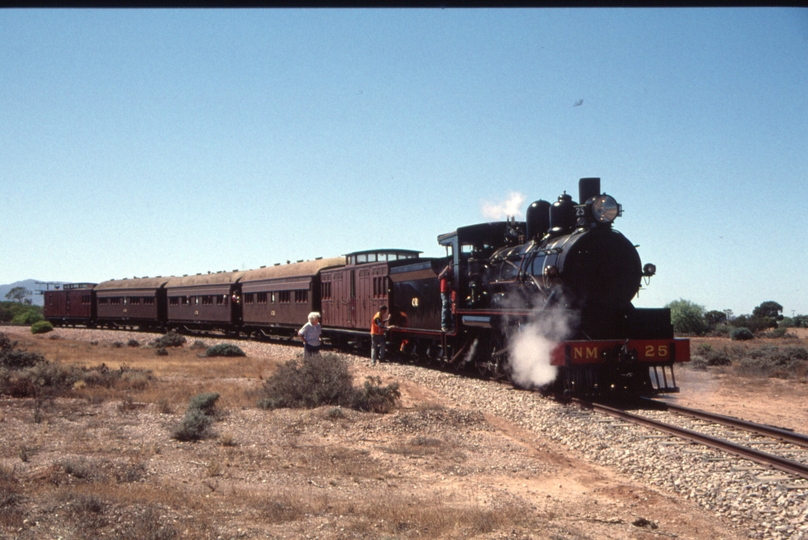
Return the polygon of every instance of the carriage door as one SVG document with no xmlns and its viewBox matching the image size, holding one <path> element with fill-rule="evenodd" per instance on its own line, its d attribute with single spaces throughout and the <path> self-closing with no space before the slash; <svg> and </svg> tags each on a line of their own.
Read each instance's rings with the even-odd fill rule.
<svg viewBox="0 0 808 540">
<path fill-rule="evenodd" d="M 328 286 L 328 298 L 324 298 L 322 306 L 326 317 L 324 324 L 335 327 L 350 328 L 354 327 L 353 320 L 353 299 L 352 270 L 348 269 L 329 271 L 326 279 L 330 279 Z"/>
<path fill-rule="evenodd" d="M 357 328 L 358 322 L 357 304 L 356 291 L 356 277 L 354 268 L 347 270 L 350 280 L 350 302 L 349 306 L 350 310 L 350 328 Z"/>
<path fill-rule="evenodd" d="M 368 266 L 364 266 L 356 270 L 355 289 L 356 315 L 357 315 L 356 328 L 360 329 L 365 328 L 369 330 L 371 320 L 377 310 L 373 300 L 374 284 L 372 274 L 372 267 Z"/>
</svg>

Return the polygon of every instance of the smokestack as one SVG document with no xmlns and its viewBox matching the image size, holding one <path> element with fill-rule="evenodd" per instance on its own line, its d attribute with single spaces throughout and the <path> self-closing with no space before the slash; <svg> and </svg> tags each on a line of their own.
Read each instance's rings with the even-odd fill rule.
<svg viewBox="0 0 808 540">
<path fill-rule="evenodd" d="M 579 181 L 579 204 L 583 205 L 590 198 L 600 195 L 600 178 L 596 178 L 581 178 Z"/>
</svg>

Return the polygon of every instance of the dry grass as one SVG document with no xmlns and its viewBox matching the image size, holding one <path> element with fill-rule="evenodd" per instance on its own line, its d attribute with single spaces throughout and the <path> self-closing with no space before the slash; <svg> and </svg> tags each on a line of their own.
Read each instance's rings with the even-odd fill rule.
<svg viewBox="0 0 808 540">
<path fill-rule="evenodd" d="M 482 537 L 496 530 L 527 530 L 542 526 L 542 519 L 526 501 L 512 495 L 495 496 L 498 487 L 462 488 L 452 482 L 423 483 L 423 474 L 453 475 L 459 464 L 468 465 L 470 450 L 466 447 L 470 432 L 487 438 L 492 431 L 481 416 L 453 412 L 433 404 L 397 415 L 381 415 L 331 407 L 306 410 L 260 411 L 256 406 L 264 382 L 282 362 L 256 357 L 202 358 L 189 346 L 169 350 L 168 356 L 158 356 L 153 348 L 39 339 L 20 339 L 21 346 L 60 364 L 92 367 L 102 364 L 124 373 L 115 384 L 97 385 L 77 383 L 67 396 L 43 400 L 25 399 L 3 400 L 0 415 L 3 432 L 0 453 L 0 536 L 137 539 L 267 537 L 296 538 L 309 534 L 321 538 L 441 538 Z M 207 392 L 220 393 L 211 437 L 200 442 L 178 442 L 170 436 L 194 396 Z"/>
</svg>

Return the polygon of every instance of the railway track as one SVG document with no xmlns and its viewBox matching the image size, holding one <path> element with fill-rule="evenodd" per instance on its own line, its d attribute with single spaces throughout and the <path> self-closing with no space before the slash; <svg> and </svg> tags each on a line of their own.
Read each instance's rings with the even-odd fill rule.
<svg viewBox="0 0 808 540">
<path fill-rule="evenodd" d="M 648 404 L 652 404 L 659 409 L 687 416 L 716 425 L 732 428 L 738 432 L 753 435 L 757 438 L 744 444 L 677 425 L 603 404 L 574 399 L 573 401 L 584 407 L 636 424 L 643 425 L 674 436 L 726 452 L 759 464 L 808 480 L 808 454 L 803 462 L 786 457 L 762 451 L 751 446 L 762 444 L 783 444 L 797 446 L 797 453 L 808 447 L 808 436 L 800 434 L 784 429 L 754 423 L 735 418 L 650 400 L 643 400 Z M 775 442 L 759 441 L 761 437 L 771 438 Z"/>
</svg>

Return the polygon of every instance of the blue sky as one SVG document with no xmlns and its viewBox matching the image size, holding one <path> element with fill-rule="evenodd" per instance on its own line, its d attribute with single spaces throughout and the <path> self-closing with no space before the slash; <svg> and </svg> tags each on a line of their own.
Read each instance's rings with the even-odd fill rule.
<svg viewBox="0 0 808 540">
<path fill-rule="evenodd" d="M 485 211 L 519 199 L 517 219 L 534 199 L 554 200 L 565 190 L 577 196 L 577 178 L 595 175 L 626 210 L 615 226 L 639 246 L 642 261 L 657 264 L 658 272 L 634 304 L 657 307 L 682 297 L 713 309 L 747 313 L 765 300 L 779 301 L 787 314 L 808 312 L 808 10 L 782 8 L 654 9 L 66 10 L 0 10 L 0 253 L 0 284 L 24 279 L 82 281 L 240 269 L 380 247 L 417 249 L 438 257 L 437 235 L 469 224 L 501 218 Z"/>
</svg>

